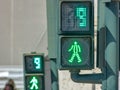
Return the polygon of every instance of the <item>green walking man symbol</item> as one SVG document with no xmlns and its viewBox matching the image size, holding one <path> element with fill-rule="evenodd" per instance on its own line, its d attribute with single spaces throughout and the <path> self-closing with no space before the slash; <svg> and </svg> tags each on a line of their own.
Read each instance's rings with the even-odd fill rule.
<svg viewBox="0 0 120 90">
<path fill-rule="evenodd" d="M 76 62 L 80 63 L 82 61 L 80 56 L 79 53 L 81 53 L 81 48 L 77 41 L 75 41 L 73 45 L 72 45 L 68 51 L 68 52 L 72 52 L 72 55 L 70 59 L 69 60 L 69 61 L 71 64 L 76 56 L 78 61 Z"/>
<path fill-rule="evenodd" d="M 36 77 L 35 78 L 34 76 L 30 82 L 31 86 L 30 89 L 33 90 L 38 90 L 38 84 L 37 86 L 38 82 L 38 79 L 37 81 Z"/>
</svg>

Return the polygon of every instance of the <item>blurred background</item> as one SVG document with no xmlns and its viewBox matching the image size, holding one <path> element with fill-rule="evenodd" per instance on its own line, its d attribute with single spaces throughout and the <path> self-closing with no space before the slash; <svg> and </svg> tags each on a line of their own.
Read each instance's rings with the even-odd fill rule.
<svg viewBox="0 0 120 90">
<path fill-rule="evenodd" d="M 45 53 L 45 55 L 48 55 L 47 46 L 48 45 L 47 40 L 47 26 L 46 7 L 46 0 L 0 0 L 0 45 L 0 90 L 2 90 L 9 78 L 12 78 L 15 82 L 17 90 L 23 90 L 24 86 L 23 79 L 23 53 L 28 53 L 36 51 L 36 52 Z M 59 85 L 60 90 L 101 90 L 101 85 L 85 84 L 74 83 L 70 78 L 69 72 L 67 71 L 59 71 Z M 96 30 L 97 22 L 97 0 L 95 0 L 95 28 Z"/>
</svg>

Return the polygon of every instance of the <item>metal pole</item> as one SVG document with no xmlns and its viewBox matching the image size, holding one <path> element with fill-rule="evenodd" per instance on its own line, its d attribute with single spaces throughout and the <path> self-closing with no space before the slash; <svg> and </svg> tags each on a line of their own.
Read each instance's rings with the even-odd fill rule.
<svg viewBox="0 0 120 90">
<path fill-rule="evenodd" d="M 51 87 L 52 89 L 50 90 L 59 90 L 58 79 L 58 71 L 56 61 L 56 59 L 51 59 L 50 61 L 51 75 Z"/>
<path fill-rule="evenodd" d="M 101 1 L 103 0 L 98 0 L 98 34 L 101 34 L 99 33 L 104 31 L 105 32 L 104 30 L 105 26 L 105 2 Z M 101 52 L 100 52 L 98 56 L 100 57 L 98 58 L 99 60 L 97 61 L 101 62 L 102 59 L 103 62 L 100 66 L 101 69 L 104 75 L 104 79 L 102 81 L 102 90 L 106 90 L 107 86 L 106 85 L 106 70 L 105 59 L 104 55 L 105 56 L 104 54 L 106 52 L 104 51 L 103 50 L 104 49 L 106 48 L 104 46 L 106 45 L 104 44 L 103 48 L 102 46 L 101 48 L 101 43 L 99 43 L 100 50 L 102 48 L 102 50 Z M 102 58 L 101 56 L 102 54 Z M 104 39 L 105 39 L 105 38 L 104 37 Z M 102 39 L 102 41 L 103 41 L 103 40 Z M 102 44 L 103 44 L 103 43 L 102 42 Z M 101 63 L 99 63 L 99 64 L 100 64 Z"/>
</svg>

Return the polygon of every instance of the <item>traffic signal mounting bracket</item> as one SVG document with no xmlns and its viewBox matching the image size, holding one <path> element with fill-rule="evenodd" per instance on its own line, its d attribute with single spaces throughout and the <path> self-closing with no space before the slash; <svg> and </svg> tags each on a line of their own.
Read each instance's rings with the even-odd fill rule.
<svg viewBox="0 0 120 90">
<path fill-rule="evenodd" d="M 97 84 L 95 83 L 99 84 L 102 83 L 103 80 L 105 80 L 105 76 L 104 73 L 100 73 L 90 74 L 80 74 L 80 71 L 78 70 L 72 70 L 70 71 L 71 75 L 71 79 L 75 82 L 80 83 L 90 83 Z"/>
</svg>

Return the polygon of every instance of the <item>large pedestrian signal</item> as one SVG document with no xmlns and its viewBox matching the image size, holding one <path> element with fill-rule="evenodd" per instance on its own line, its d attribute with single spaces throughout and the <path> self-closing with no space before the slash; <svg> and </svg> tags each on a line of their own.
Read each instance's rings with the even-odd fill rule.
<svg viewBox="0 0 120 90">
<path fill-rule="evenodd" d="M 93 7 L 93 3 L 90 1 L 85 1 L 81 0 L 83 1 L 66 1 L 60 2 L 60 17 L 59 21 L 60 25 L 60 28 L 58 36 L 59 38 L 59 49 L 58 54 L 59 60 L 58 64 L 59 62 L 60 69 L 90 69 L 94 68 L 94 57 L 93 59 L 94 51 L 94 18 Z"/>
<path fill-rule="evenodd" d="M 62 37 L 61 40 L 61 62 L 62 66 L 67 67 L 67 66 L 69 67 L 73 67 L 86 68 L 84 67 L 88 68 L 89 67 L 90 69 L 91 65 L 90 67 L 91 63 L 90 65 L 91 61 L 89 60 L 93 59 L 91 57 L 91 53 L 89 52 L 92 52 L 91 44 L 92 42 L 91 38 L 87 37 L 89 38 L 85 37 Z"/>
<path fill-rule="evenodd" d="M 25 90 L 44 90 L 44 55 L 42 54 L 35 53 L 32 53 L 28 54 L 24 54 L 24 58 L 23 56 L 24 60 L 24 74 L 25 86 Z"/>
</svg>

